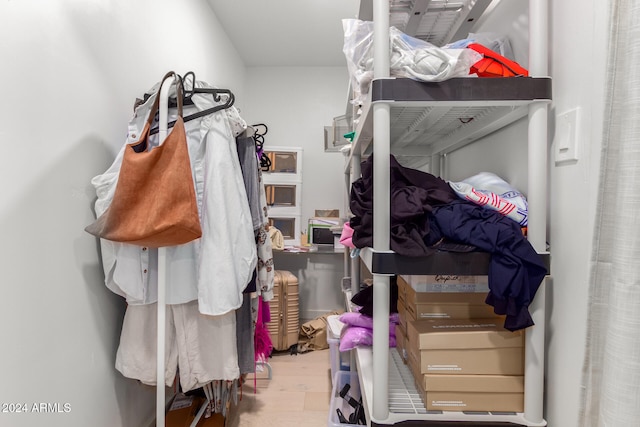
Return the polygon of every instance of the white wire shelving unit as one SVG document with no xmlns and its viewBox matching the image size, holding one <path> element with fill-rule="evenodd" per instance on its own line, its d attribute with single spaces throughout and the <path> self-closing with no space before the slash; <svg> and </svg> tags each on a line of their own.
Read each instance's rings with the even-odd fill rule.
<svg viewBox="0 0 640 427">
<path fill-rule="evenodd" d="M 528 119 L 528 197 L 529 209 L 528 240 L 549 265 L 549 255 L 546 251 L 547 171 L 547 110 L 551 97 L 551 82 L 547 70 L 548 0 L 529 0 L 529 77 L 488 79 L 459 78 L 437 83 L 427 83 L 389 77 L 389 26 L 394 25 L 403 32 L 438 45 L 466 37 L 477 20 L 491 4 L 491 0 L 362 0 L 359 18 L 374 21 L 374 79 L 354 130 L 355 136 L 345 172 L 348 182 L 360 177 L 360 160 L 374 152 L 374 245 L 360 251 L 361 259 L 373 275 L 374 291 L 374 330 L 373 347 L 356 349 L 355 356 L 369 426 L 527 426 L 532 427 L 547 426 L 543 416 L 545 301 L 545 283 L 541 285 L 529 309 L 535 322 L 526 332 L 525 359 L 525 408 L 523 413 L 476 413 L 427 411 L 416 389 L 410 372 L 394 349 L 389 349 L 388 317 L 390 276 L 396 274 L 453 274 L 472 275 L 487 274 L 488 254 L 481 253 L 461 254 L 440 253 L 424 258 L 404 258 L 390 251 L 389 154 L 408 159 L 412 167 L 428 164 L 431 174 L 440 175 L 441 157 L 524 117 Z M 358 293 L 359 281 L 358 263 L 351 262 L 351 294 Z"/>
</svg>

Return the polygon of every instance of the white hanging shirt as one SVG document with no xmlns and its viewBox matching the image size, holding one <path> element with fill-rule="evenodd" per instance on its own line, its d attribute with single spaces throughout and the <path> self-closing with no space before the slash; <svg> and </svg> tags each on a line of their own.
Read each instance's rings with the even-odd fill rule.
<svg viewBox="0 0 640 427">
<path fill-rule="evenodd" d="M 200 313 L 211 315 L 221 315 L 242 306 L 242 292 L 250 281 L 257 262 L 256 245 L 251 217 L 239 162 L 233 129 L 247 127 L 232 106 L 232 111 L 222 110 L 204 117 L 185 122 L 186 134 L 203 234 L 201 238 L 183 245 L 166 247 L 167 273 L 166 298 L 167 304 L 181 304 L 198 299 Z M 130 305 L 149 304 L 157 301 L 157 249 L 150 248 L 100 239 L 106 286 L 115 293 L 124 297 Z M 126 144 L 137 141 L 146 121 L 157 92 L 157 84 L 155 93 L 139 106 L 129 124 L 127 140 L 109 169 L 91 180 L 96 190 L 97 200 L 95 205 L 96 215 L 100 216 L 112 201 Z M 195 94 L 192 98 L 195 106 L 184 106 L 184 116 L 216 106 L 211 94 Z M 157 134 L 150 138 L 150 146 L 157 146 Z M 169 120 L 175 119 L 176 109 L 169 109 Z M 197 87 L 214 88 L 205 83 L 197 82 Z"/>
</svg>

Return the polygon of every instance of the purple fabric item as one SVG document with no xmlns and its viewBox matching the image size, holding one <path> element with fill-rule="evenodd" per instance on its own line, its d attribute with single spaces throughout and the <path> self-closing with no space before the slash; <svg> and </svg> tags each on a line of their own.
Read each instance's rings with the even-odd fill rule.
<svg viewBox="0 0 640 427">
<path fill-rule="evenodd" d="M 370 329 L 357 326 L 345 326 L 341 334 L 339 347 L 339 351 L 342 352 L 347 351 L 359 346 L 372 346 L 373 342 L 373 331 Z M 389 336 L 389 347 L 396 347 L 395 328 L 391 328 Z"/>
<path fill-rule="evenodd" d="M 345 222 L 343 226 L 343 229 L 339 240 L 341 244 L 345 246 L 346 247 L 353 249 L 355 247 L 352 241 L 353 230 L 351 227 L 349 222 Z"/>
<path fill-rule="evenodd" d="M 258 307 L 254 338 L 254 357 L 255 361 L 266 361 L 272 352 L 273 348 L 273 345 L 270 334 L 264 323 L 264 316 L 263 309 L 265 306 L 261 296 L 259 296 Z M 269 306 L 267 302 L 266 307 L 269 312 Z M 254 382 L 255 384 L 255 377 Z"/>
<path fill-rule="evenodd" d="M 271 320 L 270 305 L 268 301 L 264 301 L 261 296 L 259 302 L 261 306 L 262 323 L 269 323 Z"/>
<path fill-rule="evenodd" d="M 356 326 L 366 328 L 372 330 L 373 328 L 373 318 L 369 316 L 360 313 L 352 312 L 348 312 L 340 315 L 339 320 L 347 325 Z M 399 324 L 399 318 L 398 313 L 392 313 L 389 317 L 389 321 L 395 324 Z M 393 327 L 393 325 L 390 326 Z"/>
</svg>

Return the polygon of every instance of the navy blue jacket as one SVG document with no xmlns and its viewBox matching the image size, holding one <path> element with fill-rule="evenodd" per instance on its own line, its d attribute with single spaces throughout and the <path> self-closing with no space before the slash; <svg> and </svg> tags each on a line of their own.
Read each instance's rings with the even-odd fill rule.
<svg viewBox="0 0 640 427">
<path fill-rule="evenodd" d="M 542 259 L 523 235 L 519 225 L 514 221 L 498 213 L 465 201 L 461 200 L 434 209 L 432 213 L 432 229 L 438 229 L 446 238 L 475 246 L 480 250 L 491 253 L 488 278 L 490 291 L 487 296 L 486 303 L 494 307 L 494 312 L 506 316 L 504 327 L 513 331 L 534 325 L 528 309 L 547 271 Z"/>
</svg>

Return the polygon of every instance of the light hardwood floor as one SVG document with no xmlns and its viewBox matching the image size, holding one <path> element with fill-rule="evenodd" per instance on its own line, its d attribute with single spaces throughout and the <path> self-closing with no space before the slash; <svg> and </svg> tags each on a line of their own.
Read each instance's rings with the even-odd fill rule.
<svg viewBox="0 0 640 427">
<path fill-rule="evenodd" d="M 237 406 L 233 408 L 227 423 L 227 427 L 327 427 L 328 421 L 331 391 L 330 366 L 330 354 L 328 349 L 294 355 L 284 352 L 275 353 L 269 360 L 272 371 L 272 379 L 267 379 L 267 370 L 258 374 L 255 389 L 253 375 L 249 375 L 242 389 L 242 396 Z"/>
</svg>

